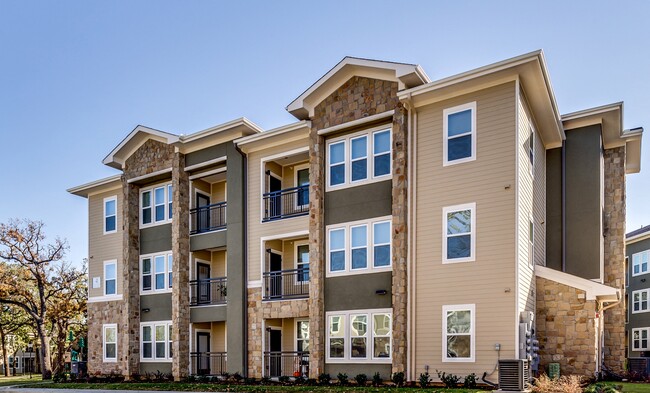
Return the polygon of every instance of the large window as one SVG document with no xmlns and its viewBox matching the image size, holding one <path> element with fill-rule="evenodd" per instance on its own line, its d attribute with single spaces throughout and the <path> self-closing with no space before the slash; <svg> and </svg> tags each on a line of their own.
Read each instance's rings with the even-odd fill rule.
<svg viewBox="0 0 650 393">
<path fill-rule="evenodd" d="M 529 140 L 528 147 L 529 165 L 529 169 L 531 176 L 534 176 L 534 168 L 535 146 L 535 133 L 532 124 L 529 124 Z"/>
<path fill-rule="evenodd" d="M 475 330 L 475 305 L 471 304 L 467 305 L 451 305 L 443 306 L 443 349 L 442 360 L 448 362 L 473 362 L 475 359 L 475 338 L 474 334 Z"/>
<path fill-rule="evenodd" d="M 476 102 L 470 103 L 443 110 L 443 165 L 445 166 L 475 160 L 476 158 Z"/>
<path fill-rule="evenodd" d="M 332 188 L 365 183 L 390 176 L 392 163 L 391 154 L 391 129 L 382 128 L 377 130 L 369 130 L 333 139 L 327 143 L 328 167 L 327 173 L 328 183 L 328 188 Z"/>
<path fill-rule="evenodd" d="M 141 256 L 141 264 L 140 268 L 141 276 L 141 293 L 160 292 L 169 292 L 172 287 L 172 256 L 171 251 L 159 254 L 154 254 Z"/>
<path fill-rule="evenodd" d="M 116 259 L 111 261 L 104 261 L 104 295 L 115 295 L 117 292 L 116 284 L 117 286 L 117 263 Z"/>
<path fill-rule="evenodd" d="M 309 320 L 298 320 L 296 323 L 296 351 L 301 352 L 310 352 L 309 340 L 310 336 L 309 335 Z"/>
<path fill-rule="evenodd" d="M 475 202 L 468 204 L 452 206 L 443 208 L 443 242 L 442 246 L 443 252 L 443 263 L 467 262 L 475 260 L 476 224 L 476 218 L 475 216 L 476 206 Z"/>
<path fill-rule="evenodd" d="M 650 289 L 643 289 L 645 290 L 634 291 L 632 294 L 633 303 L 632 306 L 632 313 L 641 313 L 649 311 L 649 305 L 648 301 L 650 293 Z"/>
<path fill-rule="evenodd" d="M 141 361 L 171 361 L 172 357 L 172 325 L 171 321 L 161 321 L 159 322 L 141 323 Z"/>
<path fill-rule="evenodd" d="M 650 255 L 650 249 L 639 253 L 633 254 L 632 258 L 633 264 L 633 276 L 635 276 L 643 274 L 648 273 L 648 262 Z"/>
<path fill-rule="evenodd" d="M 389 216 L 376 219 L 336 225 L 328 227 L 327 257 L 328 261 L 328 275 L 333 274 L 366 273 L 376 269 L 391 269 L 391 222 Z"/>
<path fill-rule="evenodd" d="M 117 196 L 113 196 L 108 198 L 105 198 L 103 202 L 104 206 L 104 222 L 103 233 L 108 234 L 117 232 Z"/>
<path fill-rule="evenodd" d="M 648 342 L 648 337 L 650 330 L 650 328 L 637 328 L 632 330 L 632 338 L 633 350 L 638 351 L 645 351 L 649 349 Z"/>
<path fill-rule="evenodd" d="M 117 362 L 117 324 L 104 324 L 103 327 L 103 362 Z"/>
<path fill-rule="evenodd" d="M 170 222 L 172 215 L 172 201 L 173 197 L 171 184 L 165 184 L 141 190 L 140 195 L 140 225 L 145 226 Z"/>
<path fill-rule="evenodd" d="M 348 363 L 390 363 L 391 359 L 392 331 L 392 314 L 390 308 L 380 310 L 363 310 L 332 312 L 327 314 L 327 363 L 341 362 Z"/>
</svg>

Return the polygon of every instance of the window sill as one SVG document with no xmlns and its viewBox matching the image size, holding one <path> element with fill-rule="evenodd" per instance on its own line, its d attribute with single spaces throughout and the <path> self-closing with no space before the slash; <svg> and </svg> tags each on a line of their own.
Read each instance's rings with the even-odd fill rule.
<svg viewBox="0 0 650 393">
<path fill-rule="evenodd" d="M 170 287 L 169 289 L 163 290 L 158 290 L 144 291 L 140 291 L 140 295 L 142 296 L 159 294 L 172 293 L 172 289 Z"/>
<path fill-rule="evenodd" d="M 123 300 L 123 295 L 121 294 L 118 294 L 114 295 L 108 295 L 98 296 L 88 297 L 87 302 L 88 303 L 106 302 L 113 301 L 119 301 Z"/>
<path fill-rule="evenodd" d="M 384 175 L 354 182 L 350 182 L 338 185 L 327 185 L 325 191 L 328 192 L 346 189 L 364 185 L 371 184 L 392 179 L 392 167 L 391 169 L 391 173 Z"/>
<path fill-rule="evenodd" d="M 326 359 L 326 364 L 392 364 L 392 358 L 383 358 L 381 359 Z"/>
<path fill-rule="evenodd" d="M 383 268 L 362 269 L 350 271 L 345 271 L 327 272 L 326 275 L 327 278 L 331 277 L 350 276 L 365 274 L 371 274 L 375 273 L 388 272 L 392 271 L 392 264 L 391 266 L 381 267 Z"/>
</svg>

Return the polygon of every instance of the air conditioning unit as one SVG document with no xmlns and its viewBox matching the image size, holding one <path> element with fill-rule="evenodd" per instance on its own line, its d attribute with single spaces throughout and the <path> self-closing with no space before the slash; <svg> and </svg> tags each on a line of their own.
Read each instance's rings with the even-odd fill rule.
<svg viewBox="0 0 650 393">
<path fill-rule="evenodd" d="M 500 391 L 505 391 L 522 392 L 529 391 L 530 372 L 530 362 L 526 359 L 506 359 L 504 360 L 499 360 L 499 373 L 498 382 Z"/>
<path fill-rule="evenodd" d="M 630 372 L 645 376 L 650 375 L 650 358 L 646 357 L 639 357 L 635 358 L 628 358 L 628 367 Z"/>
</svg>

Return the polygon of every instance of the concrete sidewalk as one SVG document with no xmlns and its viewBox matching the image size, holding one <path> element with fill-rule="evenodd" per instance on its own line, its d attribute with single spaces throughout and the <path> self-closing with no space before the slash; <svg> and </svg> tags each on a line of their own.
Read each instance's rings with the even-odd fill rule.
<svg viewBox="0 0 650 393">
<path fill-rule="evenodd" d="M 158 393 L 187 393 L 189 392 L 171 391 L 154 391 L 146 390 L 148 391 L 140 390 L 107 390 L 85 389 L 62 389 L 40 388 L 21 388 L 18 386 L 14 387 L 0 387 L 0 393 L 50 393 L 65 392 L 88 393 L 131 393 L 135 392 Z"/>
</svg>

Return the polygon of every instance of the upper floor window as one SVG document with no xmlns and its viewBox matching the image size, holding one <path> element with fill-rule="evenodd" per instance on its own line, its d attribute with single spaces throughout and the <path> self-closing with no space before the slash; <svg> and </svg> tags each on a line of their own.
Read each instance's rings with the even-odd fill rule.
<svg viewBox="0 0 650 393">
<path fill-rule="evenodd" d="M 475 215 L 476 205 L 475 203 L 452 206 L 443 208 L 443 263 L 466 262 L 475 261 L 475 253 L 476 231 L 475 226 L 476 219 Z"/>
<path fill-rule="evenodd" d="M 103 233 L 106 234 L 115 233 L 117 230 L 117 196 L 113 196 L 104 199 L 104 222 Z"/>
<path fill-rule="evenodd" d="M 529 140 L 528 147 L 529 165 L 529 169 L 531 176 L 534 176 L 534 170 L 535 148 L 535 133 L 532 124 L 529 124 Z"/>
<path fill-rule="evenodd" d="M 632 334 L 633 350 L 638 351 L 645 351 L 649 349 L 648 343 L 648 339 L 650 328 L 637 328 L 632 330 Z"/>
<path fill-rule="evenodd" d="M 469 103 L 446 109 L 443 112 L 443 165 L 445 166 L 475 160 L 476 158 L 476 102 Z"/>
<path fill-rule="evenodd" d="M 141 293 L 158 292 L 169 292 L 172 287 L 172 254 L 170 252 L 160 254 L 141 256 Z"/>
<path fill-rule="evenodd" d="M 328 188 L 333 188 L 364 183 L 390 176 L 392 163 L 391 154 L 391 129 L 382 128 L 375 131 L 369 130 L 333 139 L 327 143 L 327 176 L 328 180 L 327 184 Z"/>
<path fill-rule="evenodd" d="M 170 221 L 172 217 L 172 188 L 171 184 L 167 184 L 141 190 L 140 195 L 140 222 L 141 226 L 165 223 Z"/>
<path fill-rule="evenodd" d="M 475 358 L 474 350 L 475 342 L 475 304 L 467 305 L 449 305 L 443 306 L 443 354 L 442 360 L 448 362 L 473 362 Z"/>
<path fill-rule="evenodd" d="M 328 231 L 327 253 L 328 263 L 328 274 L 365 273 L 377 269 L 391 268 L 391 223 L 390 218 L 384 217 L 376 219 L 329 226 Z"/>
<path fill-rule="evenodd" d="M 296 242 L 296 267 L 298 270 L 297 282 L 309 282 L 309 243 L 300 243 Z"/>
<path fill-rule="evenodd" d="M 103 327 L 103 362 L 117 362 L 117 324 L 104 324 Z"/>
<path fill-rule="evenodd" d="M 327 363 L 341 362 L 350 363 L 390 363 L 392 342 L 392 314 L 389 309 L 340 311 L 328 313 L 327 318 Z"/>
<path fill-rule="evenodd" d="M 104 295 L 114 295 L 117 293 L 116 288 L 116 282 L 117 274 L 116 270 L 117 266 L 117 262 L 114 260 L 110 261 L 104 261 Z"/>
<path fill-rule="evenodd" d="M 646 250 L 639 253 L 633 254 L 632 258 L 633 262 L 633 276 L 635 276 L 643 274 L 648 273 L 648 261 L 650 254 L 650 250 Z"/>
<path fill-rule="evenodd" d="M 633 297 L 633 304 L 632 313 L 640 313 L 649 311 L 649 305 L 648 301 L 650 296 L 650 289 L 646 289 L 644 290 L 634 291 L 632 295 Z"/>
<path fill-rule="evenodd" d="M 529 219 L 529 262 L 531 267 L 535 266 L 534 265 L 534 221 L 532 216 L 530 216 Z"/>
</svg>

